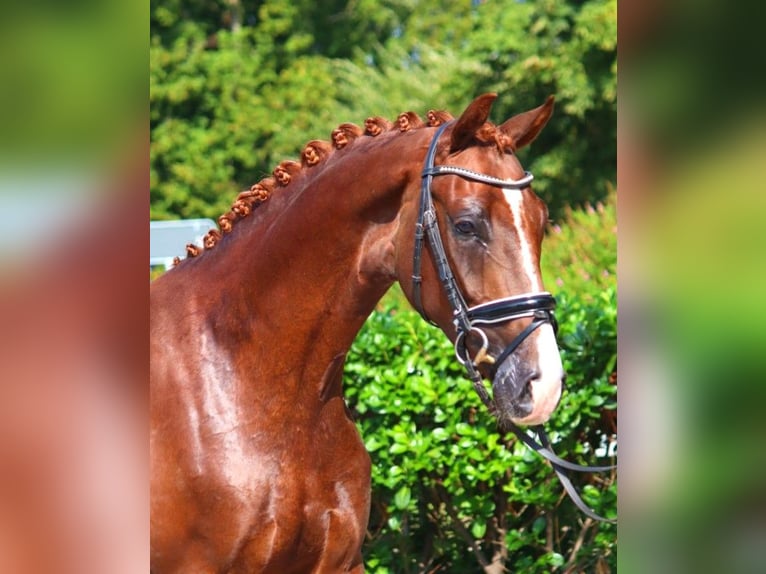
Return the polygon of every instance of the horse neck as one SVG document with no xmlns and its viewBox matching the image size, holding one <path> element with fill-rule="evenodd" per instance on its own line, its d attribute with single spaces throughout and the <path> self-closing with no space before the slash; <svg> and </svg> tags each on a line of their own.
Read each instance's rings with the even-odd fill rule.
<svg viewBox="0 0 766 574">
<path fill-rule="evenodd" d="M 280 189 L 261 207 L 265 212 L 239 222 L 233 232 L 209 254 L 221 274 L 225 271 L 226 279 L 219 285 L 225 302 L 216 312 L 227 316 L 220 324 L 232 326 L 231 340 L 260 360 L 281 362 L 274 367 L 282 373 L 294 373 L 302 369 L 299 378 L 315 379 L 347 352 L 367 316 L 394 280 L 394 239 L 406 189 L 416 193 L 421 153 L 413 153 L 413 149 L 426 151 L 428 134 L 392 134 L 358 140 L 348 149 L 331 155 L 324 165 L 302 170 L 286 189 Z"/>
</svg>

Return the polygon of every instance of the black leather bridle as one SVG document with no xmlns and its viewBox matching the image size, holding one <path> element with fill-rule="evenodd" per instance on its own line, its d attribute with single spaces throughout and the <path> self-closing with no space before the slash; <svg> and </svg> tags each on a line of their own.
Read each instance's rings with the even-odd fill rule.
<svg viewBox="0 0 766 574">
<path fill-rule="evenodd" d="M 557 303 L 550 293 L 544 292 L 499 299 L 468 308 L 449 264 L 442 241 L 432 197 L 431 186 L 433 177 L 441 175 L 455 175 L 503 188 L 520 189 L 527 188 L 533 179 L 533 175 L 525 171 L 525 176 L 518 180 L 506 180 L 483 174 L 461 167 L 445 165 L 434 166 L 437 143 L 439 138 L 450 122 L 439 126 L 429 147 L 423 171 L 418 218 L 416 225 L 413 261 L 413 294 L 414 306 L 423 317 L 430 321 L 423 307 L 421 291 L 422 282 L 421 267 L 423 244 L 426 237 L 436 265 L 440 281 L 453 310 L 453 320 L 457 334 L 455 342 L 456 356 L 467 370 L 471 380 L 480 382 L 482 378 L 475 367 L 486 359 L 488 342 L 485 332 L 478 326 L 509 321 L 532 316 L 534 320 L 512 341 L 495 361 L 498 365 L 514 351 L 535 329 L 548 322 L 557 328 L 553 312 Z M 470 359 L 465 348 L 465 337 L 472 332 L 482 337 L 483 345 L 474 359 Z M 477 388 L 484 401 L 489 396 Z"/>
<path fill-rule="evenodd" d="M 427 240 L 443 288 L 453 311 L 453 322 L 456 328 L 455 355 L 465 368 L 475 390 L 489 411 L 494 414 L 498 410 L 489 395 L 477 367 L 484 362 L 493 363 L 495 369 L 514 352 L 531 333 L 545 323 L 550 323 L 556 333 L 557 323 L 553 312 L 556 306 L 555 298 L 549 293 L 544 292 L 497 299 L 468 308 L 449 264 L 440 233 L 431 191 L 432 177 L 443 175 L 454 175 L 506 189 L 523 189 L 528 187 L 534 176 L 528 172 L 519 180 L 501 179 L 461 167 L 449 165 L 434 165 L 437 145 L 440 136 L 452 122 L 446 122 L 438 128 L 428 149 L 422 174 L 419 210 L 415 231 L 412 283 L 414 307 L 430 323 L 422 303 L 422 278 L 421 271 L 423 243 Z M 590 517 L 600 521 L 617 522 L 602 517 L 591 510 L 582 500 L 564 471 L 597 472 L 612 470 L 616 466 L 581 466 L 562 459 L 553 452 L 552 446 L 542 426 L 535 426 L 540 443 L 510 421 L 503 421 L 510 431 L 526 444 L 550 462 L 565 489 L 579 509 Z M 532 320 L 495 359 L 488 355 L 489 341 L 482 327 L 507 322 L 531 316 Z M 482 346 L 472 359 L 467 352 L 466 337 L 473 332 L 481 338 Z"/>
</svg>

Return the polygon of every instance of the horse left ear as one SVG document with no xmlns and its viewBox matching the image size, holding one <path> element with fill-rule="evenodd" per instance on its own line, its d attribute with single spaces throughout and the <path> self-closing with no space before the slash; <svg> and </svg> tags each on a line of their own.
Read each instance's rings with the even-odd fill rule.
<svg viewBox="0 0 766 574">
<path fill-rule="evenodd" d="M 494 93 L 487 93 L 476 98 L 466 109 L 461 115 L 452 131 L 451 139 L 450 154 L 470 146 L 477 131 L 484 125 L 488 118 L 493 103 L 498 95 Z"/>
<path fill-rule="evenodd" d="M 543 105 L 512 117 L 502 124 L 499 128 L 503 133 L 510 137 L 513 142 L 514 149 L 519 149 L 533 141 L 544 127 L 552 115 L 554 104 L 554 96 L 550 95 Z"/>
</svg>

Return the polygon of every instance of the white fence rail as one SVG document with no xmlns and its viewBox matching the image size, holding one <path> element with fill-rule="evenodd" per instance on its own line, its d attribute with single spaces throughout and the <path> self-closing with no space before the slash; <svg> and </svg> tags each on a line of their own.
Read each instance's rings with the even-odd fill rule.
<svg viewBox="0 0 766 574">
<path fill-rule="evenodd" d="M 171 268 L 174 257 L 186 258 L 186 245 L 192 243 L 202 246 L 202 239 L 207 232 L 216 226 L 212 219 L 188 219 L 184 220 L 162 221 L 150 221 L 150 267 L 162 266 L 166 269 Z"/>
</svg>

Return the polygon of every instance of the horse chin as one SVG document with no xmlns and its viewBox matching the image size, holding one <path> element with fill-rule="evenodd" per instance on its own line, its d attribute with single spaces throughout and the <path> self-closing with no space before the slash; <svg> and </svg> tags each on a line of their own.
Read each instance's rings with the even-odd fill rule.
<svg viewBox="0 0 766 574">
<path fill-rule="evenodd" d="M 492 384 L 494 397 L 498 410 L 497 415 L 501 422 L 510 422 L 520 425 L 535 425 L 544 423 L 548 420 L 561 399 L 561 379 L 553 379 L 537 377 L 533 371 L 526 371 L 516 368 L 512 361 L 505 361 L 497 371 Z"/>
</svg>

